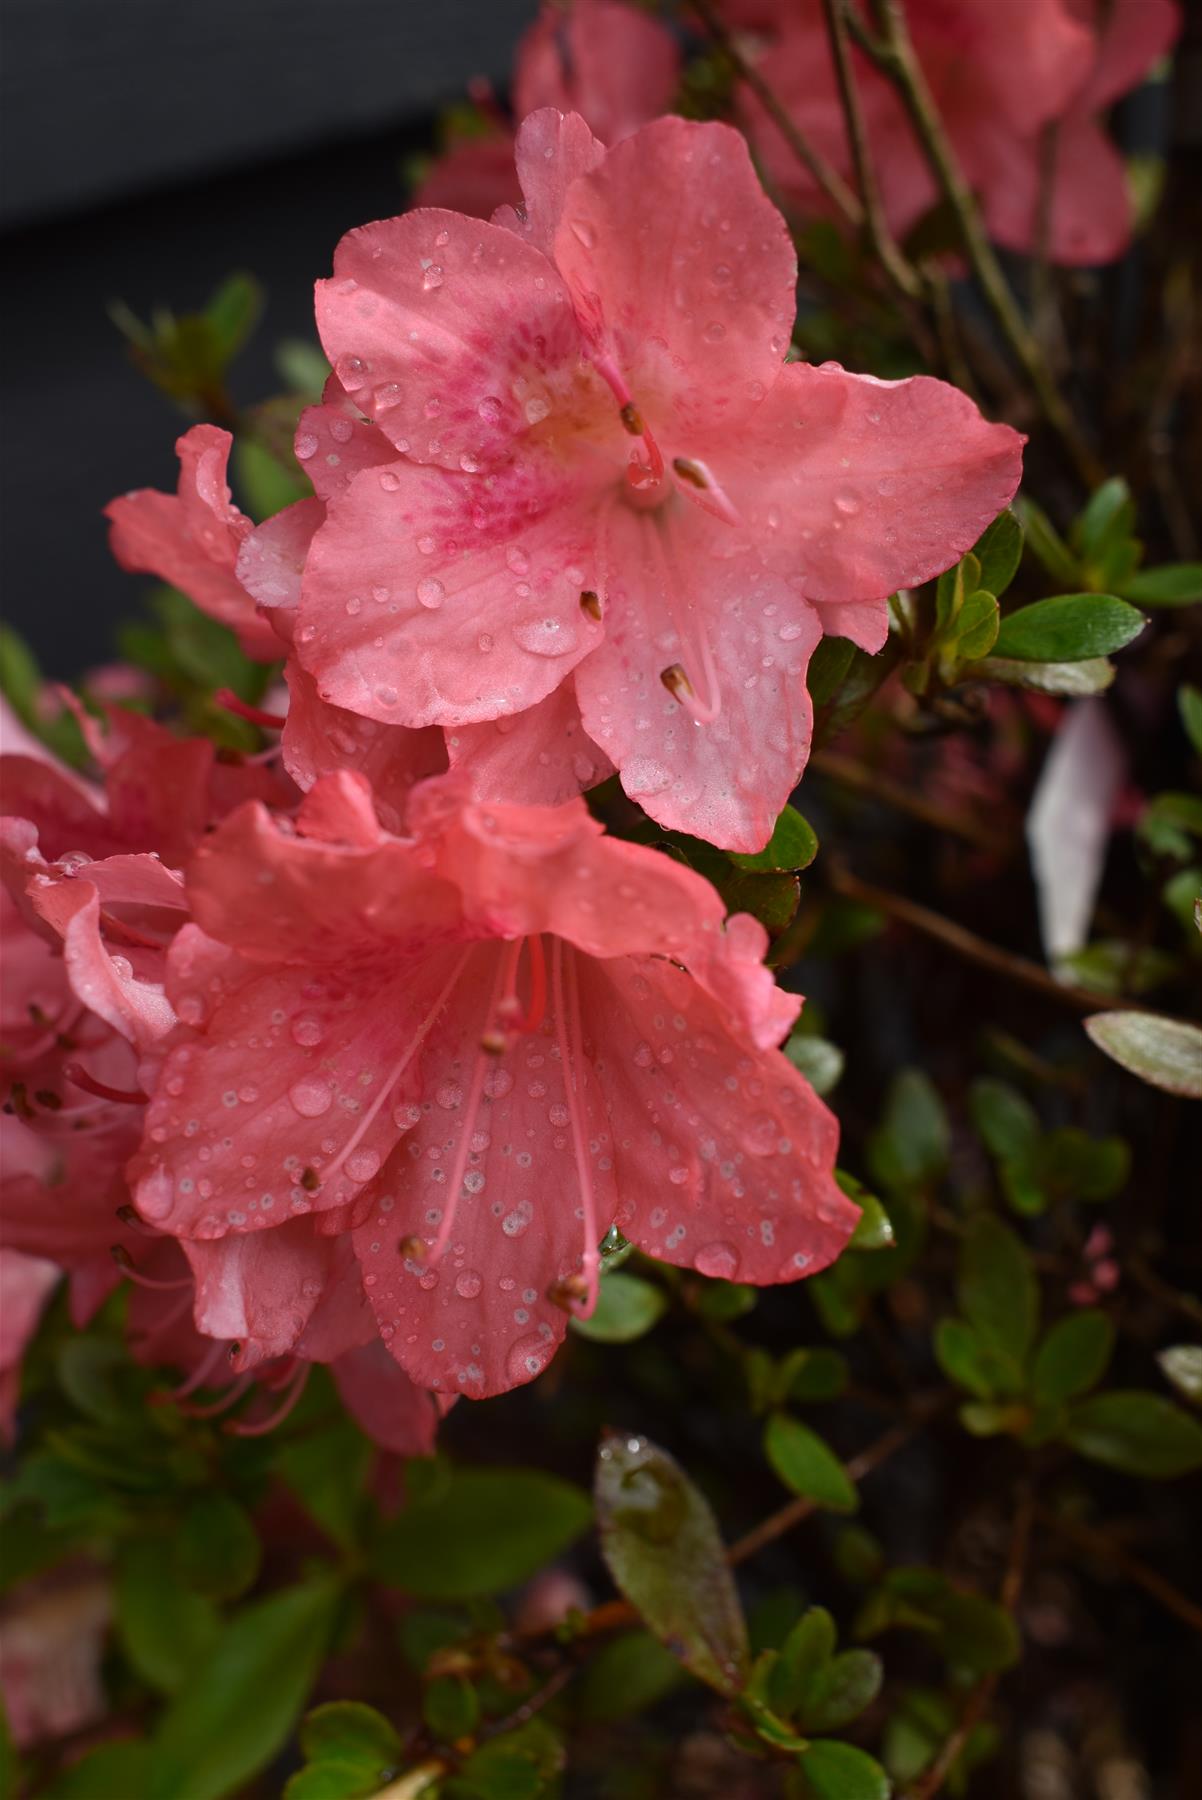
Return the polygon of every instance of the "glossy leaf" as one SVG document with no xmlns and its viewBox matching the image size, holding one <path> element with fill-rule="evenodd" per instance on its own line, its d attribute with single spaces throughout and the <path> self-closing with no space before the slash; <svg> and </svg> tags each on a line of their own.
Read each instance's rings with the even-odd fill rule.
<svg viewBox="0 0 1202 1800">
<path fill-rule="evenodd" d="M 843 1072 L 845 1061 L 842 1049 L 825 1038 L 805 1032 L 795 1032 L 784 1046 L 785 1053 L 794 1066 L 808 1081 L 819 1096 L 825 1096 L 834 1090 Z"/>
<path fill-rule="evenodd" d="M 237 1614 L 223 1630 L 208 1658 L 168 1707 L 156 1732 L 146 1800 L 216 1800 L 235 1791 L 271 1760 L 284 1743 L 312 1685 L 328 1644 L 338 1601 L 338 1589 L 331 1579 L 318 1579 L 274 1594 Z"/>
<path fill-rule="evenodd" d="M 746 1625 L 714 1517 L 706 1501 L 672 1457 L 644 1439 L 610 1436 L 602 1444 L 597 1461 L 595 1492 L 602 1551 L 615 1583 L 652 1630 L 700 1680 L 724 1693 L 734 1693 L 745 1680 L 749 1658 Z"/>
<path fill-rule="evenodd" d="M 1112 1468 L 1148 1479 L 1171 1479 L 1202 1467 L 1202 1424 L 1172 1402 L 1155 1393 L 1141 1390 L 1112 1390 L 1093 1395 L 1073 1406 L 1065 1438 L 1080 1454 Z"/>
<path fill-rule="evenodd" d="M 802 815 L 793 806 L 786 806 L 778 818 L 769 842 L 762 851 L 752 854 L 729 853 L 731 862 L 738 868 L 755 873 L 780 872 L 795 872 L 807 868 L 818 852 L 817 836 Z"/>
<path fill-rule="evenodd" d="M 347 1763 L 358 1762 L 377 1771 L 387 1769 L 401 1758 L 401 1741 L 391 1723 L 374 1708 L 358 1701 L 336 1701 L 319 1706 L 306 1716 L 299 1733 L 300 1748 L 311 1762 L 330 1761 Z"/>
<path fill-rule="evenodd" d="M 1085 1029 L 1096 1046 L 1136 1077 L 1168 1092 L 1188 1098 L 1202 1099 L 1202 1030 L 1190 1024 L 1136 1011 L 1116 1011 L 1092 1015 L 1085 1020 Z"/>
<path fill-rule="evenodd" d="M 626 1273 L 607 1274 L 600 1282 L 596 1307 L 590 1318 L 574 1318 L 571 1327 L 578 1335 L 601 1342 L 626 1343 L 645 1335 L 661 1317 L 667 1306 L 667 1298 L 662 1289 L 650 1281 Z"/>
<path fill-rule="evenodd" d="M 974 672 L 977 676 L 1055 696 L 1082 697 L 1102 693 L 1112 685 L 1115 675 L 1114 666 L 1104 657 L 1094 657 L 1078 661 L 1052 661 L 1024 660 L 992 654 L 975 667 Z"/>
<path fill-rule="evenodd" d="M 995 645 L 997 657 L 1049 663 L 1073 662 L 1105 656 L 1124 647 L 1143 631 L 1146 621 L 1136 609 L 1116 596 L 1101 594 L 1064 594 L 1036 602 L 1007 615 L 1002 621 Z"/>
<path fill-rule="evenodd" d="M 765 1432 L 764 1447 L 767 1458 L 784 1484 L 798 1494 L 814 1501 L 822 1507 L 839 1512 L 854 1512 L 859 1504 L 858 1494 L 839 1460 L 822 1439 L 806 1426 L 786 1414 L 778 1413 L 769 1420 Z"/>
<path fill-rule="evenodd" d="M 1022 524 L 1014 512 L 1007 509 L 996 518 L 972 548 L 980 568 L 980 586 L 998 598 L 1006 591 L 1018 569 L 1021 560 L 1024 538 Z"/>
<path fill-rule="evenodd" d="M 432 1497 L 410 1505 L 382 1530 L 370 1554 L 374 1574 L 418 1599 L 451 1600 L 499 1593 L 522 1582 L 564 1549 L 589 1526 L 591 1509 L 587 1495 L 570 1483 L 532 1469 L 454 1469 L 446 1486 Z"/>
</svg>

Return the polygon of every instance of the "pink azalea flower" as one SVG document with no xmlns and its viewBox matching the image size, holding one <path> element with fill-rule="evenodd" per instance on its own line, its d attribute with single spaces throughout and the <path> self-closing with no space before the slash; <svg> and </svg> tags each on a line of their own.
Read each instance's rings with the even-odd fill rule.
<svg viewBox="0 0 1202 1800">
<path fill-rule="evenodd" d="M 178 495 L 171 496 L 149 489 L 138 490 L 111 501 L 104 511 L 110 522 L 110 546 L 117 561 L 127 570 L 151 573 L 186 593 L 202 611 L 235 631 L 246 654 L 260 661 L 275 661 L 282 652 L 270 624 L 257 614 L 253 601 L 234 575 L 239 548 L 251 530 L 251 522 L 232 502 L 227 480 L 227 463 L 233 439 L 228 432 L 204 423 L 187 431 L 175 444 L 181 463 Z"/>
<path fill-rule="evenodd" d="M 351 1240 L 382 1341 L 421 1387 L 479 1397 L 531 1379 L 546 1364 L 564 1333 L 567 1306 L 594 1301 L 600 1237 L 613 1220 L 649 1254 L 707 1273 L 765 1284 L 796 1279 L 838 1255 L 857 1216 L 833 1180 L 837 1124 L 776 1047 L 800 1007 L 761 964 L 767 935 L 746 915 L 725 922 L 718 894 L 695 873 L 654 851 L 605 837 L 580 801 L 533 809 L 468 801 L 456 776 L 415 789 L 404 840 L 381 831 L 363 779 L 345 774 L 317 782 L 291 831 L 253 803 L 227 820 L 195 855 L 187 876 L 194 916 L 169 951 L 167 985 L 180 1019 L 156 1082 L 142 1152 L 131 1171 L 143 1219 L 185 1241 L 189 1256 L 224 1255 L 247 1287 L 269 1281 L 286 1233 L 312 1223 L 305 1255 L 340 1255 Z M 313 1272 L 315 1299 L 329 1277 Z"/>
<path fill-rule="evenodd" d="M 663 24 L 619 0 L 576 0 L 565 10 L 561 4 L 546 4 L 519 42 L 514 63 L 513 108 L 517 121 L 546 106 L 580 114 L 600 141 L 612 145 L 671 108 L 679 76 L 680 55 L 676 41 Z M 484 103 L 493 128 L 480 137 L 461 140 L 436 161 L 414 195 L 414 205 L 442 207 L 483 218 L 520 197 L 513 164 L 514 138 L 498 108 Z"/>
<path fill-rule="evenodd" d="M 460 731 L 531 711 L 571 680 L 585 735 L 655 819 L 741 851 L 762 847 L 808 756 L 810 725 L 805 668 L 824 627 L 876 649 L 886 635 L 886 595 L 951 565 L 1015 492 L 1022 440 L 1008 427 L 986 423 L 963 393 L 926 377 L 897 383 L 784 361 L 794 313 L 795 257 L 783 222 L 758 185 L 743 139 L 725 126 L 662 118 L 606 153 L 578 117 L 543 111 L 525 121 L 517 146 L 527 209 L 486 226 L 451 213 L 420 211 L 351 232 L 337 249 L 334 279 L 318 284 L 318 325 L 341 386 L 393 456 L 363 466 L 331 497 L 304 564 L 293 644 L 324 702 L 382 723 Z"/>
<path fill-rule="evenodd" d="M 981 0 L 907 0 L 906 14 L 917 53 L 965 175 L 976 190 L 990 235 L 1008 248 L 1030 254 L 1037 242 L 1044 127 L 1058 123 L 1048 243 L 1052 261 L 1069 265 L 1105 262 L 1121 254 L 1131 237 L 1131 208 L 1122 161 L 1096 115 L 1144 78 L 1151 65 L 1170 48 L 1180 26 L 1175 0 L 1119 0 L 1109 8 L 1094 0 L 1018 0 L 1003 9 Z M 853 168 L 819 0 L 759 0 L 747 10 L 747 23 L 769 34 L 763 62 L 775 93 L 822 154 L 850 181 Z M 858 49 L 853 49 L 856 80 L 887 216 L 896 235 L 903 236 L 938 202 L 938 187 L 893 85 Z M 757 101 L 746 100 L 747 125 L 773 179 L 794 205 L 824 213 L 827 203 Z"/>
<path fill-rule="evenodd" d="M 11 1443 L 20 1384 L 20 1371 L 25 1348 L 35 1332 L 44 1306 L 60 1277 L 60 1270 L 46 1258 L 30 1256 L 12 1248 L 0 1248 L 0 1442 Z"/>
</svg>

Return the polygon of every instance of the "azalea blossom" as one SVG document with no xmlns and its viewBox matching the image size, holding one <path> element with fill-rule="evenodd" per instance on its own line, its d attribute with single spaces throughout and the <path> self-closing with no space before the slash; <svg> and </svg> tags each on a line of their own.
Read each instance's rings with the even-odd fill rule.
<svg viewBox="0 0 1202 1800">
<path fill-rule="evenodd" d="M 253 802 L 223 822 L 194 856 L 186 875 L 193 916 L 168 953 L 167 989 L 179 1019 L 155 1080 L 142 1151 L 131 1172 L 142 1219 L 183 1241 L 191 1259 L 218 1254 L 252 1295 L 275 1282 L 286 1235 L 308 1227 L 306 1257 L 352 1243 L 382 1341 L 418 1384 L 440 1393 L 482 1396 L 533 1378 L 555 1352 L 570 1309 L 593 1307 L 601 1237 L 612 1222 L 649 1254 L 715 1276 L 772 1284 L 820 1269 L 840 1252 L 858 1216 L 833 1179 L 836 1121 L 776 1047 L 800 1007 L 761 964 L 767 934 L 746 915 L 725 922 L 719 895 L 697 874 L 655 851 L 606 837 L 578 799 L 557 807 L 488 806 L 467 797 L 461 777 L 440 777 L 413 790 L 405 839 L 381 830 L 363 777 L 346 774 L 317 781 L 291 830 Z M 333 1277 L 313 1263 L 309 1276 L 315 1300 Z"/>
<path fill-rule="evenodd" d="M 1122 159 L 1097 116 L 1138 83 L 1171 47 L 1181 26 L 1176 0 L 1015 0 L 1003 8 L 978 0 L 906 0 L 905 14 L 919 61 L 964 174 L 978 195 L 987 229 L 997 243 L 1028 254 L 1037 249 L 1045 165 L 1052 170 L 1046 249 L 1052 261 L 1068 265 L 1103 263 L 1121 255 L 1131 238 L 1132 206 Z M 761 37 L 763 66 L 775 95 L 818 150 L 850 182 L 855 177 L 822 6 L 815 0 L 739 0 L 736 17 Z M 885 212 L 896 235 L 903 236 L 939 201 L 939 188 L 894 84 L 853 44 L 854 75 Z M 773 180 L 795 206 L 823 213 L 826 200 L 757 99 L 745 98 L 746 124 Z"/>
<path fill-rule="evenodd" d="M 613 144 L 671 108 L 679 77 L 680 53 L 675 39 L 661 22 L 621 0 L 572 0 L 571 5 L 543 4 L 537 19 L 520 38 L 515 57 L 511 99 L 517 121 L 546 106 L 580 114 L 602 143 Z M 487 219 L 500 205 L 519 201 L 520 192 L 514 169 L 514 132 L 486 94 L 479 101 L 485 128 L 482 135 L 461 139 L 436 160 L 414 194 L 415 205 L 444 207 Z"/>
<path fill-rule="evenodd" d="M 782 219 L 760 189 L 743 138 L 726 126 L 660 118 L 607 152 L 578 117 L 545 110 L 528 117 L 517 139 L 525 212 L 503 209 L 491 225 L 428 209 L 352 231 L 337 248 L 334 279 L 318 284 L 317 319 L 340 391 L 392 455 L 362 466 L 330 496 L 304 560 L 293 645 L 324 703 L 385 724 L 445 729 L 458 761 L 463 729 L 528 714 L 551 695 L 599 754 L 580 757 L 580 787 L 614 764 L 626 790 L 658 821 L 741 851 L 761 848 L 808 757 L 811 715 L 804 675 L 824 629 L 876 650 L 886 636 L 888 593 L 939 573 L 972 544 L 1017 488 L 1022 440 L 946 384 L 922 376 L 898 383 L 785 361 L 794 313 L 795 255 Z M 355 425 L 336 410 L 328 418 L 354 447 Z M 319 440 L 312 415 L 305 415 L 299 454 Z"/>
</svg>

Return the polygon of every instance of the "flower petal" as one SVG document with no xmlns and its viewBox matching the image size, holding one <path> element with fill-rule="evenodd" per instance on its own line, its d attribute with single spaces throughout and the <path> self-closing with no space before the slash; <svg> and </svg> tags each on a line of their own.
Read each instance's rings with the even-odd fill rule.
<svg viewBox="0 0 1202 1800">
<path fill-rule="evenodd" d="M 584 731 L 571 677 L 538 704 L 523 713 L 480 724 L 455 726 L 446 733 L 446 747 L 453 767 L 468 776 L 475 798 L 552 807 L 599 783 L 613 773 L 612 762 Z"/>
<path fill-rule="evenodd" d="M 595 137 L 584 119 L 576 111 L 561 112 L 550 104 L 525 116 L 516 138 L 515 161 L 523 195 L 523 207 L 501 206 L 493 216 L 493 223 L 517 234 L 545 255 L 551 257 L 567 191 L 576 178 L 599 166 L 605 155 L 605 145 Z"/>
</svg>

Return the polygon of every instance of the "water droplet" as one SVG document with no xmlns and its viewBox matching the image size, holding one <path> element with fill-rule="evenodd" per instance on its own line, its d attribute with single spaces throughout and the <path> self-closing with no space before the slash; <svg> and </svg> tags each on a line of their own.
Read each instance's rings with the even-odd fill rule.
<svg viewBox="0 0 1202 1800">
<path fill-rule="evenodd" d="M 371 1149 L 361 1149 L 349 1156 L 345 1165 L 347 1177 L 353 1182 L 362 1183 L 371 1180 L 378 1171 L 381 1159 L 378 1153 Z"/>
<path fill-rule="evenodd" d="M 324 1028 L 320 1019 L 313 1014 L 300 1014 L 293 1021 L 291 1027 L 291 1035 L 295 1043 L 303 1047 L 313 1047 L 320 1044 L 324 1036 Z"/>
<path fill-rule="evenodd" d="M 315 1078 L 305 1078 L 293 1085 L 288 1096 L 294 1108 L 303 1118 L 318 1118 L 329 1109 L 333 1098 L 331 1090 L 327 1084 Z"/>
<path fill-rule="evenodd" d="M 379 475 L 379 484 L 382 490 L 389 492 L 395 492 L 401 485 L 400 477 L 395 471 L 385 470 Z"/>
<path fill-rule="evenodd" d="M 305 432 L 297 435 L 294 445 L 294 453 L 298 460 L 306 461 L 312 458 L 317 452 L 319 448 L 319 440 L 315 435 Z"/>
<path fill-rule="evenodd" d="M 550 404 L 545 399 L 535 396 L 526 402 L 524 410 L 527 421 L 532 425 L 539 423 L 548 416 L 551 410 Z"/>
<path fill-rule="evenodd" d="M 398 696 L 397 691 L 394 687 L 387 685 L 380 685 L 375 690 L 375 697 L 379 704 L 390 709 L 397 704 Z"/>
<path fill-rule="evenodd" d="M 581 219 L 570 220 L 570 229 L 582 246 L 587 249 L 593 248 L 596 241 L 595 231 L 588 221 Z"/>
<path fill-rule="evenodd" d="M 738 1252 L 729 1242 L 718 1241 L 699 1247 L 694 1256 L 694 1265 L 700 1273 L 709 1278 L 732 1280 L 737 1272 L 739 1264 Z"/>
<path fill-rule="evenodd" d="M 443 285 L 444 275 L 442 268 L 436 264 L 430 264 L 425 270 L 423 276 L 423 290 L 432 291 L 439 288 Z"/>
<path fill-rule="evenodd" d="M 841 513 L 847 516 L 855 515 L 860 509 L 860 502 L 858 496 L 850 490 L 841 490 L 834 496 L 834 506 Z"/>
<path fill-rule="evenodd" d="M 433 610 L 441 605 L 445 597 L 445 588 L 443 583 L 435 577 L 425 577 L 417 584 L 416 598 L 423 607 Z"/>
<path fill-rule="evenodd" d="M 465 1299 L 474 1299 L 480 1292 L 483 1285 L 483 1279 L 477 1271 L 469 1269 L 461 1272 L 457 1277 L 455 1283 L 456 1294 Z"/>
<path fill-rule="evenodd" d="M 477 409 L 478 415 L 485 423 L 492 424 L 499 423 L 503 415 L 503 404 L 496 396 L 489 395 L 484 397 L 479 403 Z"/>
<path fill-rule="evenodd" d="M 574 621 L 565 621 L 549 616 L 534 616 L 518 622 L 512 627 L 513 637 L 520 647 L 535 655 L 554 657 L 570 653 L 577 645 L 579 634 Z"/>
</svg>

